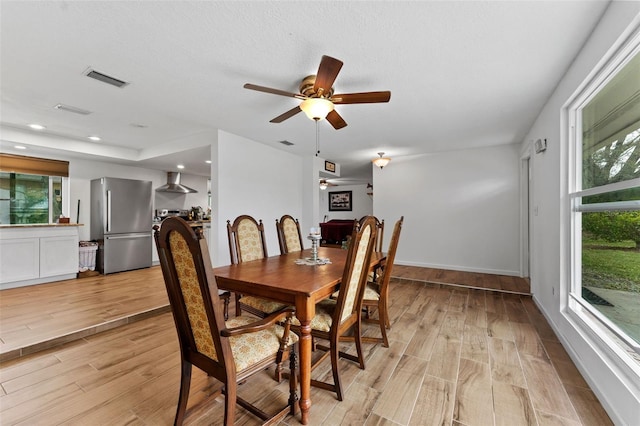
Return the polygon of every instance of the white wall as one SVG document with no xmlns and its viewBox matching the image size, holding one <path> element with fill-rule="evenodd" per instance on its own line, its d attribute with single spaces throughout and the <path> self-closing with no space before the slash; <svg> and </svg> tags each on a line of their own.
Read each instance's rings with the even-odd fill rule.
<svg viewBox="0 0 640 426">
<path fill-rule="evenodd" d="M 395 263 L 408 265 L 511 275 L 519 275 L 519 145 L 504 145 L 495 147 L 439 153 L 409 157 L 395 157 L 390 165 L 381 170 L 375 167 L 373 171 L 374 189 L 373 205 L 375 217 L 385 220 L 385 228 L 391 229 L 402 214 L 405 218 Z M 390 237 L 383 240 L 386 247 Z"/>
<path fill-rule="evenodd" d="M 366 188 L 366 184 L 362 185 L 342 185 L 329 187 L 325 190 L 318 189 L 319 193 L 320 213 L 319 218 L 322 221 L 326 214 L 329 220 L 334 219 L 359 219 L 364 216 L 373 214 L 373 198 L 366 193 L 372 190 Z M 328 206 L 329 193 L 337 191 L 352 191 L 352 211 L 329 211 Z"/>
<path fill-rule="evenodd" d="M 601 337 L 594 334 L 568 313 L 566 308 L 569 264 L 567 248 L 568 241 L 566 224 L 563 220 L 563 202 L 566 206 L 567 180 L 566 152 L 568 141 L 563 131 L 561 116 L 563 106 L 583 83 L 594 68 L 617 42 L 632 20 L 640 21 L 640 2 L 612 2 L 589 39 L 560 82 L 526 137 L 523 145 L 528 145 L 538 138 L 548 138 L 548 149 L 544 153 L 533 155 L 531 159 L 533 177 L 532 196 L 532 207 L 538 211 L 532 220 L 531 273 L 531 286 L 535 301 L 540 307 L 576 364 L 615 424 L 636 425 L 640 423 L 640 370 L 635 362 L 627 363 L 621 361 L 620 353 L 616 354 L 602 345 Z"/>
<path fill-rule="evenodd" d="M 239 136 L 220 131 L 217 140 L 212 146 L 212 228 L 213 240 L 218 242 L 212 257 L 213 265 L 222 265 L 230 263 L 228 243 L 226 232 L 226 220 L 232 221 L 241 214 L 251 215 L 257 220 L 262 219 L 264 224 L 268 253 L 272 255 L 280 254 L 276 231 L 275 220 L 287 213 L 297 219 L 302 215 L 303 185 L 303 162 L 301 157 L 281 151 Z"/>
</svg>

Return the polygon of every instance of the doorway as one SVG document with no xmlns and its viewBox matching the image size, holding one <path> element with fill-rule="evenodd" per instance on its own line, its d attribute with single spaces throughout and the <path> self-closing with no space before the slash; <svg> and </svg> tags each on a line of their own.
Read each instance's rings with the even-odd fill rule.
<svg viewBox="0 0 640 426">
<path fill-rule="evenodd" d="M 521 157 L 520 174 L 521 197 L 520 206 L 520 221 L 521 225 L 520 230 L 520 250 L 521 254 L 520 267 L 520 276 L 524 278 L 530 278 L 531 264 L 530 265 L 531 239 L 532 238 L 531 227 L 532 183 L 531 162 L 531 158 L 528 151 L 524 156 Z"/>
</svg>

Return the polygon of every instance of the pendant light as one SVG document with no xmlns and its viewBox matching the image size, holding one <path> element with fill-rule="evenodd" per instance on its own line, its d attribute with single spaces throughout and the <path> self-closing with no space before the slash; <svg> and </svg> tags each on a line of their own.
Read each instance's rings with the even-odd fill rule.
<svg viewBox="0 0 640 426">
<path fill-rule="evenodd" d="M 378 152 L 379 158 L 376 158 L 372 160 L 373 164 L 380 168 L 381 169 L 387 165 L 391 160 L 392 159 L 388 157 L 384 157 L 385 152 Z"/>
</svg>

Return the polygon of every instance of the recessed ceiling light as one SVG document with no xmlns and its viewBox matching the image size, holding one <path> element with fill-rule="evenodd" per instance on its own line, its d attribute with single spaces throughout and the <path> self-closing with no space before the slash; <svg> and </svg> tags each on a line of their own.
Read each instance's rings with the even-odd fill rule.
<svg viewBox="0 0 640 426">
<path fill-rule="evenodd" d="M 180 164 L 178 164 L 177 167 L 179 169 L 184 169 L 185 167 L 184 165 Z"/>
<path fill-rule="evenodd" d="M 14 148 L 17 149 L 21 150 L 25 150 L 28 149 L 24 146 L 19 145 L 15 145 Z"/>
<path fill-rule="evenodd" d="M 210 164 L 213 162 L 210 160 L 206 160 L 205 163 Z"/>
<path fill-rule="evenodd" d="M 90 136 L 87 138 L 93 141 L 101 141 L 101 138 L 97 136 Z"/>
<path fill-rule="evenodd" d="M 29 127 L 35 130 L 42 130 L 46 129 L 46 127 L 42 125 L 34 123 L 28 125 Z"/>
</svg>

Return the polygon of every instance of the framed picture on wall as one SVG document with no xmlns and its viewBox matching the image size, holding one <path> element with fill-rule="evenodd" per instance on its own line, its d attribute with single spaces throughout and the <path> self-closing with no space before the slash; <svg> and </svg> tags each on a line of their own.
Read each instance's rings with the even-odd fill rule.
<svg viewBox="0 0 640 426">
<path fill-rule="evenodd" d="M 335 172 L 335 163 L 328 161 L 325 160 L 325 170 L 331 172 Z"/>
<path fill-rule="evenodd" d="M 352 211 L 352 191 L 337 191 L 333 192 L 329 192 L 329 196 L 328 200 L 329 204 L 329 211 Z"/>
</svg>

